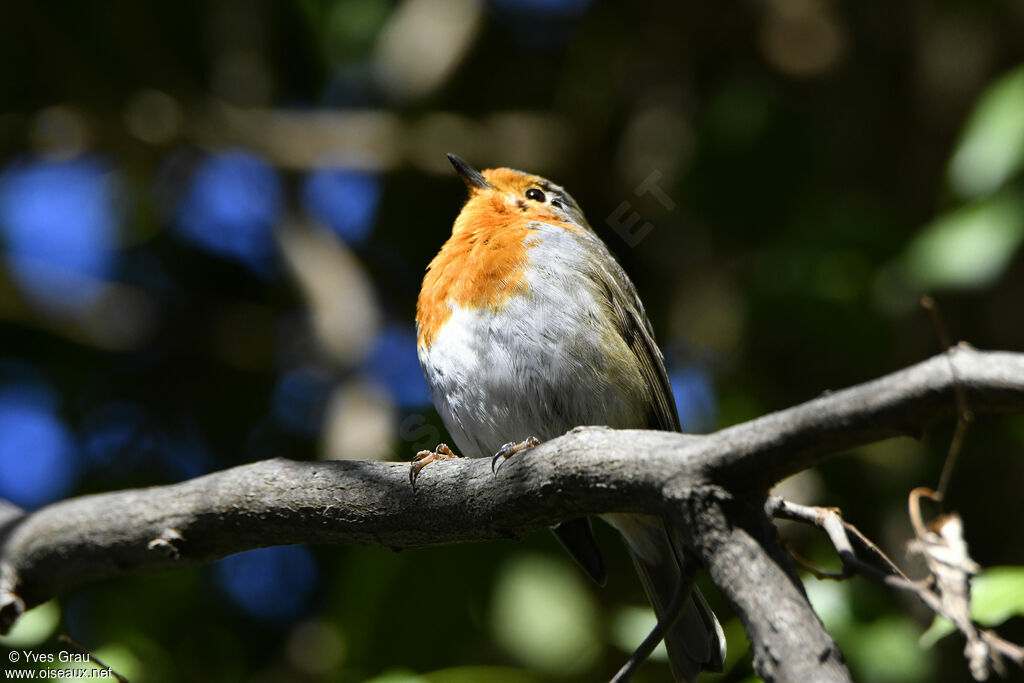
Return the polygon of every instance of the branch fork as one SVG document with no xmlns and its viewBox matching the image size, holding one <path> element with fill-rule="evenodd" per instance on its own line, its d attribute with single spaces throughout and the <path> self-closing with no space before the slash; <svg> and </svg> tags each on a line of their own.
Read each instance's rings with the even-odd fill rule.
<svg viewBox="0 0 1024 683">
<path fill-rule="evenodd" d="M 790 558 L 779 543 L 770 515 L 801 515 L 807 512 L 766 497 L 774 483 L 857 446 L 900 435 L 917 435 L 934 422 L 956 416 L 959 391 L 975 413 L 1024 412 L 1024 354 L 979 351 L 960 347 L 889 375 L 705 436 L 594 427 L 580 428 L 517 455 L 494 477 L 486 460 L 445 459 L 420 473 L 415 490 L 408 485 L 409 464 L 355 461 L 299 462 L 277 459 L 248 464 L 172 485 L 78 497 L 28 512 L 0 503 L 0 631 L 6 631 L 25 610 L 87 583 L 132 573 L 196 565 L 251 548 L 294 543 L 350 543 L 405 548 L 518 537 L 581 516 L 620 512 L 657 515 L 669 520 L 740 618 L 749 635 L 759 676 L 770 681 L 850 681 L 840 650 L 812 611 Z M 832 511 L 813 515 L 836 542 L 844 562 L 870 558 L 862 564 L 891 583 L 940 600 L 931 591 L 922 591 L 879 558 L 880 552 Z M 1020 653 L 979 628 L 977 638 L 992 651 L 1018 662 Z"/>
</svg>

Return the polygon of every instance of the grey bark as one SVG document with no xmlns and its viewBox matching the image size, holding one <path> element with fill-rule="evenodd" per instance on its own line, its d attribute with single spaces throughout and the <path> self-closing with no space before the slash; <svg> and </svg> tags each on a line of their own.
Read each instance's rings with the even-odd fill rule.
<svg viewBox="0 0 1024 683">
<path fill-rule="evenodd" d="M 849 681 L 839 650 L 811 609 L 788 558 L 775 540 L 774 529 L 763 508 L 768 489 L 780 480 L 850 448 L 897 435 L 917 435 L 931 423 L 955 413 L 954 384 L 959 384 L 973 412 L 1024 412 L 1024 354 L 956 349 L 900 371 L 707 436 L 583 427 L 509 459 L 495 477 L 487 460 L 452 460 L 430 464 L 410 488 L 408 463 L 351 461 L 299 462 L 276 459 L 240 466 L 173 485 L 85 496 L 56 503 L 30 513 L 0 504 L 0 630 L 5 631 L 24 610 L 85 583 L 138 571 L 167 569 L 207 562 L 245 549 L 289 543 L 353 543 L 403 548 L 520 537 L 572 517 L 611 512 L 648 513 L 672 518 L 683 531 L 687 544 L 739 615 L 752 641 L 757 672 L 767 681 Z"/>
</svg>

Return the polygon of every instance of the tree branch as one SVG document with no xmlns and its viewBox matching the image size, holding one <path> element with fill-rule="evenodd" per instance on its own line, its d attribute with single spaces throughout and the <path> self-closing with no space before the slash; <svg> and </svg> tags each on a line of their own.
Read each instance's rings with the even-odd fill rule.
<svg viewBox="0 0 1024 683">
<path fill-rule="evenodd" d="M 777 540 L 775 529 L 765 511 L 765 498 L 739 498 L 714 485 L 691 492 L 687 499 L 688 504 L 673 520 L 683 532 L 686 542 L 703 561 L 716 586 L 726 596 L 742 622 L 751 642 L 755 669 L 765 681 L 813 681 L 821 683 L 842 683 L 852 680 L 839 649 L 810 605 L 802 585 L 787 555 Z"/>
<path fill-rule="evenodd" d="M 174 485 L 86 496 L 59 502 L 28 514 L 0 505 L 0 630 L 6 630 L 24 610 L 84 583 L 144 570 L 159 570 L 201 563 L 251 548 L 288 543 L 356 543 L 402 548 L 518 537 L 569 518 L 609 512 L 649 513 L 670 518 L 683 528 L 687 542 L 740 615 L 750 635 L 758 671 L 765 679 L 798 680 L 815 665 L 813 680 L 849 680 L 837 648 L 815 617 L 763 510 L 767 490 L 779 480 L 849 448 L 897 435 L 917 435 L 934 420 L 956 413 L 955 388 L 958 383 L 975 413 L 1024 411 L 1024 354 L 955 349 L 898 372 L 707 436 L 583 427 L 511 458 L 494 477 L 485 459 L 436 462 L 421 472 L 414 490 L 408 483 L 409 464 L 353 461 L 295 462 L 277 459 L 237 467 Z M 808 624 L 802 640 L 788 637 L 795 624 Z"/>
</svg>

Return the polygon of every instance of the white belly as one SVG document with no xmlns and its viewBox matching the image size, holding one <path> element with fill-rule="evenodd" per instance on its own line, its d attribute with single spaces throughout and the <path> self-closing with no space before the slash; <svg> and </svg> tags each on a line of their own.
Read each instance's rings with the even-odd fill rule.
<svg viewBox="0 0 1024 683">
<path fill-rule="evenodd" d="M 647 412 L 640 373 L 621 369 L 625 344 L 612 330 L 594 288 L 587 289 L 571 269 L 561 265 L 559 276 L 553 278 L 550 267 L 541 282 L 528 282 L 530 295 L 509 301 L 499 313 L 455 307 L 427 350 L 421 349 L 420 358 L 437 408 L 461 455 L 481 457 L 492 456 L 505 442 L 517 442 L 534 435 L 542 441 L 556 437 L 579 425 L 607 425 L 620 428 L 645 426 Z M 610 358 L 620 358 L 616 368 L 609 368 Z"/>
</svg>

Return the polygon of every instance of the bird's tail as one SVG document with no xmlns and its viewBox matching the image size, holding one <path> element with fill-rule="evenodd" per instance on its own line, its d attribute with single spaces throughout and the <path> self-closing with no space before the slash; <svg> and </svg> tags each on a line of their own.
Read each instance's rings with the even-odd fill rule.
<svg viewBox="0 0 1024 683">
<path fill-rule="evenodd" d="M 676 541 L 667 533 L 663 522 L 657 518 L 634 515 L 609 515 L 605 518 L 622 533 L 627 542 L 637 570 L 649 599 L 659 619 L 664 618 L 681 580 L 683 555 Z M 702 670 L 721 671 L 724 663 L 726 648 L 724 633 L 717 619 L 695 586 L 681 615 L 664 637 L 671 669 L 676 682 L 695 682 Z"/>
</svg>

